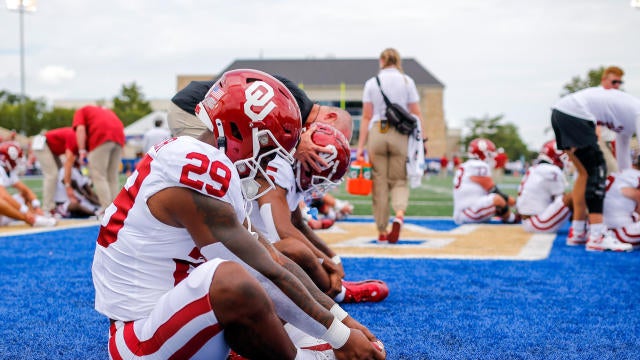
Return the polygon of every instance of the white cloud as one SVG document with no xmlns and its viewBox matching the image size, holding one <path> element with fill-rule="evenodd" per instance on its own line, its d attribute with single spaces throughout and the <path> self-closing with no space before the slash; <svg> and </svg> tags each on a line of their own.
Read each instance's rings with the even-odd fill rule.
<svg viewBox="0 0 640 360">
<path fill-rule="evenodd" d="M 49 85 L 56 85 L 60 84 L 65 81 L 74 79 L 76 75 L 75 71 L 61 66 L 49 65 L 40 70 L 39 75 L 39 79 L 45 83 Z"/>
</svg>

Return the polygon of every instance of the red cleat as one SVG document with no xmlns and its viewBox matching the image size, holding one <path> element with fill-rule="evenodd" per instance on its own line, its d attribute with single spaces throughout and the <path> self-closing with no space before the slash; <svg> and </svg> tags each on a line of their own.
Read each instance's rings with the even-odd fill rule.
<svg viewBox="0 0 640 360">
<path fill-rule="evenodd" d="M 232 349 L 231 348 L 230 353 L 227 358 L 227 360 L 248 360 L 248 359 L 238 354 Z"/>
<path fill-rule="evenodd" d="M 387 240 L 387 234 L 379 234 L 378 239 L 379 242 L 386 242 Z"/>
<path fill-rule="evenodd" d="M 327 218 L 323 218 L 321 221 L 321 228 L 323 229 L 327 229 L 331 227 L 335 222 L 333 219 Z"/>
<path fill-rule="evenodd" d="M 389 243 L 397 243 L 399 239 L 400 232 L 403 224 L 403 218 L 396 217 L 393 222 L 392 225 L 392 229 L 390 233 L 388 235 L 388 239 Z"/>
<path fill-rule="evenodd" d="M 380 280 L 368 280 L 356 282 L 352 282 L 343 280 L 342 283 L 346 290 L 345 297 L 342 302 L 346 303 L 369 302 L 379 302 L 385 299 L 389 295 L 389 290 L 386 284 Z"/>
</svg>

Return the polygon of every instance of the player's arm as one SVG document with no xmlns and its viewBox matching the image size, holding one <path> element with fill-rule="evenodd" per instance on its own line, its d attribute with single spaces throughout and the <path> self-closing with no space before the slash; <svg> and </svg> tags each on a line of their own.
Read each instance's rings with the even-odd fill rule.
<svg viewBox="0 0 640 360">
<path fill-rule="evenodd" d="M 478 184 L 484 189 L 489 192 L 495 185 L 494 181 L 493 181 L 492 177 L 488 176 L 479 176 L 473 175 L 475 176 L 470 176 L 470 180 Z"/>
<path fill-rule="evenodd" d="M 244 228 L 238 220 L 233 208 L 230 204 L 185 188 L 170 187 L 153 195 L 147 202 L 150 211 L 158 220 L 168 225 L 186 228 L 205 257 L 209 250 L 223 252 L 227 250 L 247 264 L 250 272 L 257 271 L 253 274 L 261 283 L 273 301 L 279 316 L 309 334 L 328 341 L 341 354 L 340 359 L 365 359 L 370 358 L 383 359 L 361 331 L 350 329 L 341 322 L 328 310 L 314 299 L 309 292 L 295 276 L 274 261 L 264 246 Z M 212 250 L 211 245 L 219 249 Z"/>
<path fill-rule="evenodd" d="M 36 212 L 41 213 L 40 208 L 41 204 L 36 195 L 29 187 L 22 182 L 18 181 L 12 185 L 20 194 L 24 200 L 29 209 Z"/>
<path fill-rule="evenodd" d="M 291 213 L 286 198 L 287 194 L 287 190 L 279 186 L 275 186 L 275 188 L 269 191 L 258 199 L 260 207 L 260 213 L 265 223 L 271 223 L 277 233 L 272 235 L 281 239 L 290 237 L 303 243 L 306 247 L 310 249 L 317 258 L 322 260 L 323 267 L 329 276 L 332 290 L 337 293 L 341 290 L 342 284 L 339 269 L 328 255 L 321 251 L 301 232 L 296 228 L 292 222 Z M 260 182 L 265 180 L 257 179 Z"/>
<path fill-rule="evenodd" d="M 625 187 L 621 188 L 621 194 L 626 197 L 632 200 L 638 204 L 640 204 L 640 189 L 638 189 L 630 187 Z"/>
<path fill-rule="evenodd" d="M 340 257 L 310 228 L 305 220 L 301 208 L 297 206 L 296 210 L 292 211 L 290 215 L 291 221 L 296 230 L 302 233 L 305 238 L 315 247 L 331 259 L 331 262 L 337 266 L 341 278 L 344 278 L 344 269 Z"/>
<path fill-rule="evenodd" d="M 86 126 L 84 125 L 77 125 L 75 128 L 77 142 L 79 154 L 79 159 L 81 163 L 81 165 L 85 161 L 87 153 L 87 146 L 86 148 L 87 137 Z"/>
</svg>

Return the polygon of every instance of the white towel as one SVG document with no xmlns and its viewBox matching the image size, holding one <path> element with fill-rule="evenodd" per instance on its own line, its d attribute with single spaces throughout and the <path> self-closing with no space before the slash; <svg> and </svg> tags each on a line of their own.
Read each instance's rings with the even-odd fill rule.
<svg viewBox="0 0 640 360">
<path fill-rule="evenodd" d="M 406 168 L 407 172 L 407 178 L 410 188 L 415 188 L 421 185 L 422 176 L 424 175 L 424 168 L 425 158 L 423 138 L 420 126 L 417 126 L 413 133 L 409 135 L 407 158 Z M 416 118 L 416 122 L 420 120 Z"/>
</svg>

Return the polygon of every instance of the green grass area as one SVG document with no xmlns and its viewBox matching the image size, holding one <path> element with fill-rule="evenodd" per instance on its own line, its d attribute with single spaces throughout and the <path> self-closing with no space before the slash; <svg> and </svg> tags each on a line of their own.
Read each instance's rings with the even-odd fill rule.
<svg viewBox="0 0 640 360">
<path fill-rule="evenodd" d="M 424 177 L 421 186 L 415 189 L 411 189 L 407 216 L 451 216 L 453 211 L 452 184 L 452 176 L 442 177 L 438 175 L 429 175 L 428 177 Z M 348 194 L 345 189 L 346 180 L 340 187 L 332 191 L 332 194 L 340 199 L 347 200 L 354 205 L 354 215 L 372 215 L 371 196 L 360 196 Z M 505 176 L 498 185 L 502 191 L 515 197 L 520 179 L 520 177 Z M 22 180 L 25 184 L 35 191 L 39 198 L 41 198 L 42 186 L 42 177 L 23 177 Z M 120 179 L 122 185 L 126 179 L 123 174 Z"/>
<path fill-rule="evenodd" d="M 410 191 L 409 206 L 407 210 L 407 216 L 451 216 L 453 212 L 452 181 L 452 176 L 442 177 L 438 175 L 429 175 L 428 177 L 424 177 L 421 186 Z M 340 199 L 347 200 L 354 205 L 354 215 L 372 215 L 371 200 L 371 195 L 367 196 L 361 196 L 348 194 L 345 189 L 346 181 L 339 188 L 334 190 L 332 194 Z M 517 193 L 517 187 L 520 181 L 520 177 L 505 176 L 498 185 L 501 190 L 510 195 L 515 197 Z"/>
</svg>

